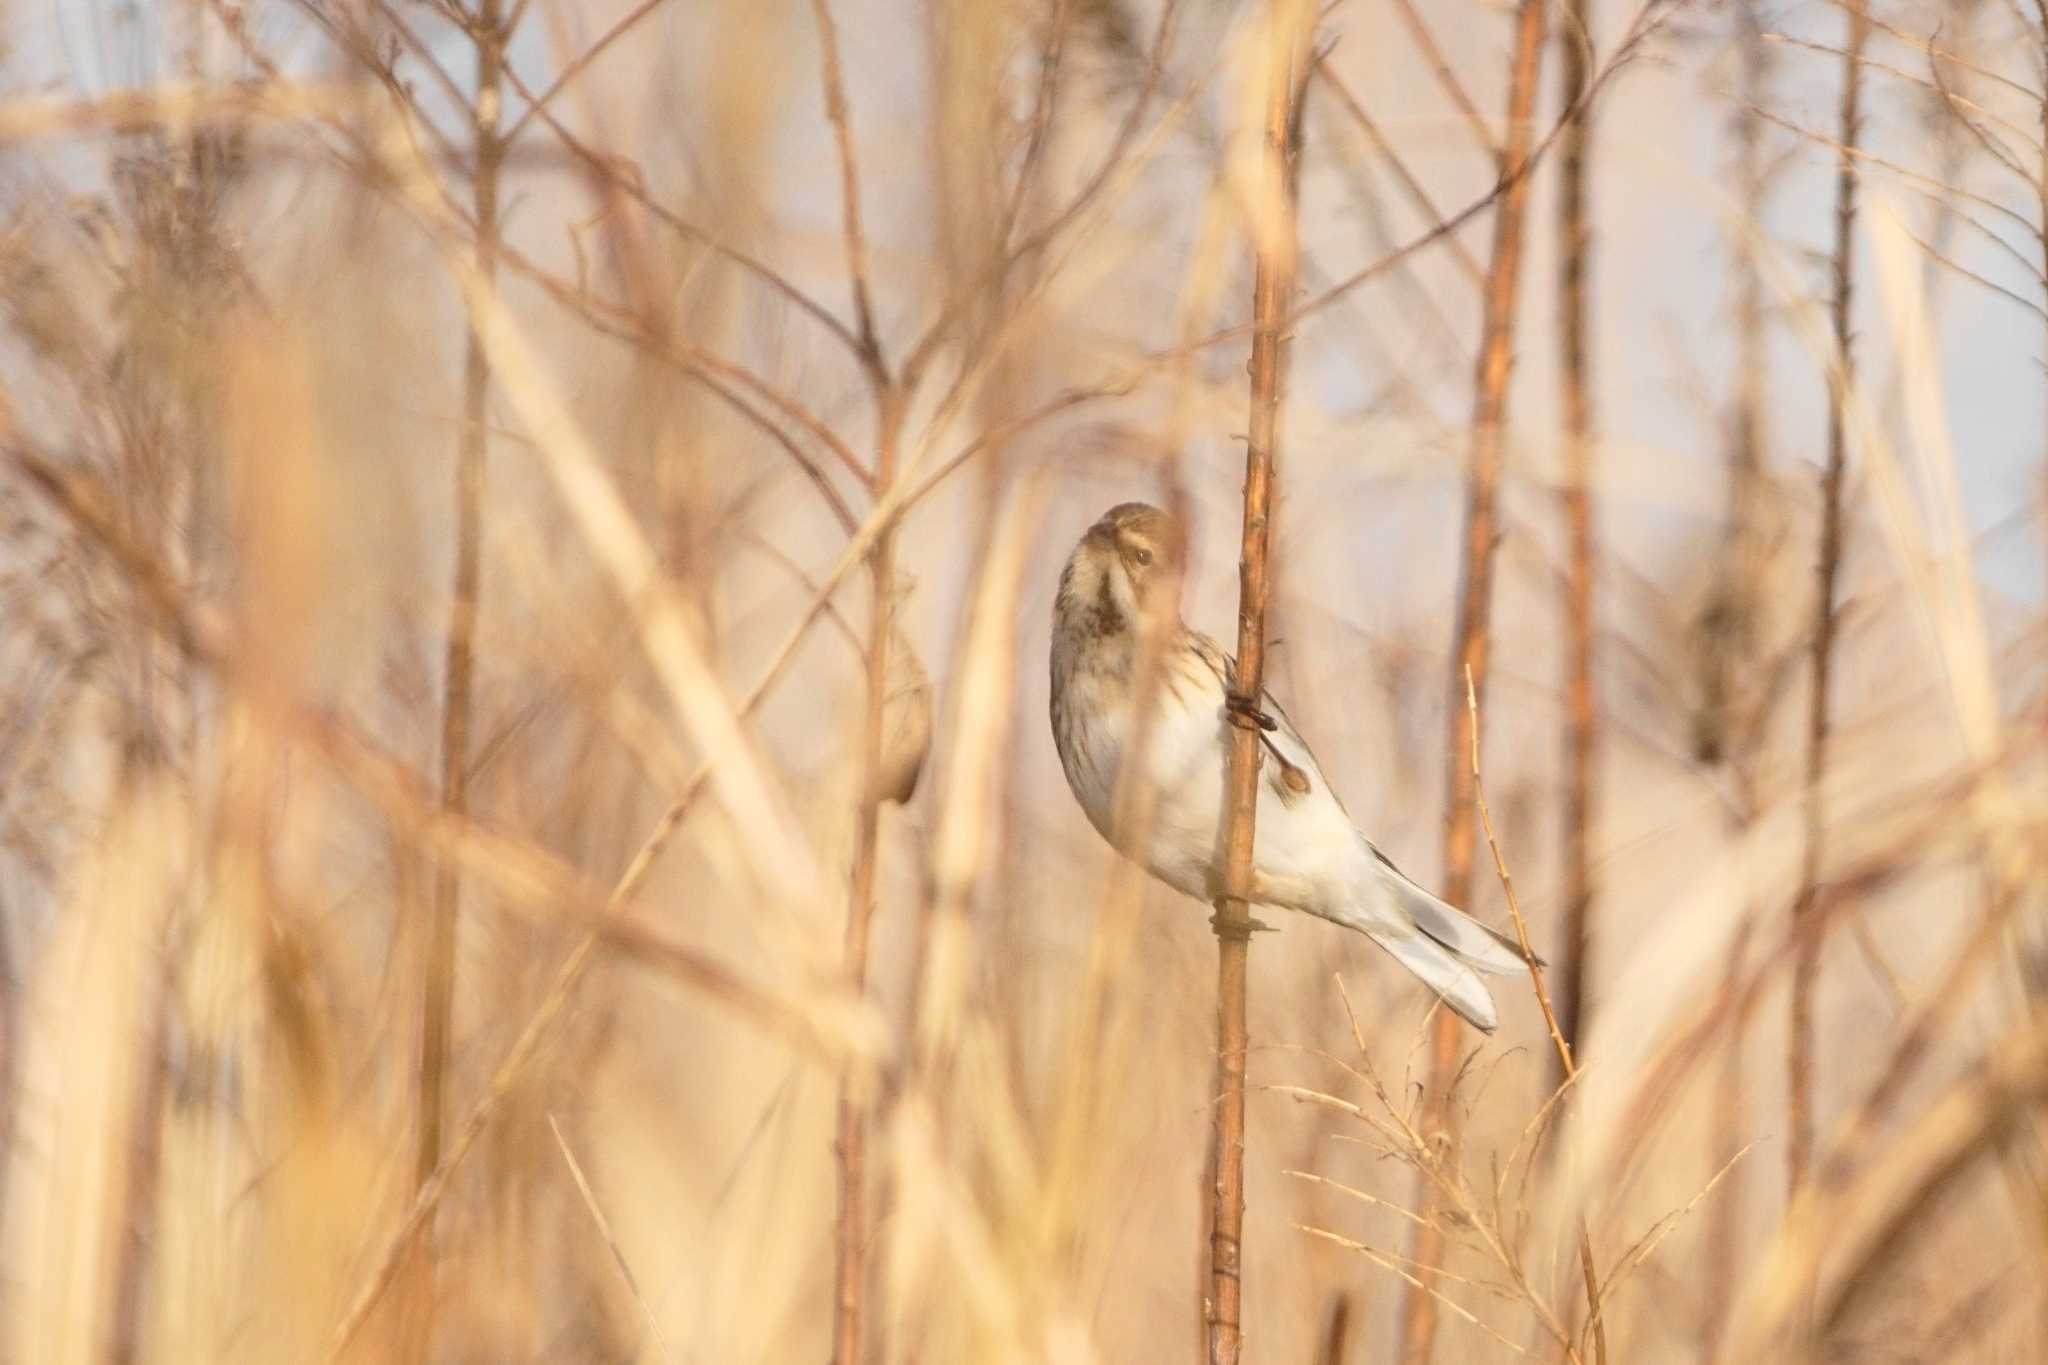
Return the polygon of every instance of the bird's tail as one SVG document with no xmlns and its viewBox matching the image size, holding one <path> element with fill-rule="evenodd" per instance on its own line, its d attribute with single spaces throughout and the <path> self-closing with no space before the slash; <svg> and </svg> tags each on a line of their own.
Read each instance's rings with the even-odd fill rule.
<svg viewBox="0 0 2048 1365">
<path fill-rule="evenodd" d="M 1489 1034 L 1498 1025 L 1494 1001 L 1478 973 L 1505 974 L 1522 971 L 1526 966 L 1519 944 L 1421 889 L 1374 848 L 1366 843 L 1371 868 L 1360 891 L 1361 906 L 1329 917 L 1363 932 L 1433 990 L 1457 1015 Z"/>
</svg>

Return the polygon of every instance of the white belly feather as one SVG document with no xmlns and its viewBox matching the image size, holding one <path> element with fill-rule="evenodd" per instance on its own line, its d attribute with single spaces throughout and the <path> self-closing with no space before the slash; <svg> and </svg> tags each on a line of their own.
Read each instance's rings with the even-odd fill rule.
<svg viewBox="0 0 2048 1365">
<path fill-rule="evenodd" d="M 1183 893 L 1206 901 L 1220 894 L 1223 821 L 1230 733 L 1221 678 L 1191 657 L 1163 684 L 1149 734 L 1143 737 L 1145 770 L 1153 805 L 1141 859 L 1150 872 Z M 1255 898 L 1261 902 L 1308 910 L 1356 880 L 1365 848 L 1306 747 L 1285 724 L 1268 739 L 1310 785 L 1305 793 L 1287 789 L 1272 753 L 1264 754 L 1255 833 Z M 1080 669 L 1069 676 L 1063 690 L 1072 741 L 1059 747 L 1070 785 L 1093 826 L 1119 847 L 1130 848 L 1113 834 L 1117 786 L 1132 736 L 1135 697 L 1124 680 Z"/>
</svg>

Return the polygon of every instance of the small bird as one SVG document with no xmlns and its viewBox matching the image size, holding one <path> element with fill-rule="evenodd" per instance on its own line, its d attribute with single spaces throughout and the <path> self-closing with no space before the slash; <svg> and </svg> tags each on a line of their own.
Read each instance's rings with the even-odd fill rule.
<svg viewBox="0 0 2048 1365">
<path fill-rule="evenodd" d="M 1150 504 L 1124 503 L 1109 510 L 1081 537 L 1060 579 L 1051 650 L 1051 719 L 1055 742 L 1071 790 L 1092 824 L 1112 845 L 1177 891 L 1211 902 L 1221 895 L 1227 757 L 1233 720 L 1236 660 L 1181 620 L 1177 597 L 1186 540 L 1175 518 Z M 1246 719 L 1258 725 L 1266 752 L 1256 812 L 1252 902 L 1308 912 L 1365 934 L 1436 992 L 1455 1013 L 1485 1032 L 1498 1024 L 1494 1001 L 1477 973 L 1506 974 L 1525 969 L 1517 943 L 1422 890 L 1355 828 L 1304 741 L 1267 693 Z M 1141 738 L 1145 778 L 1153 793 L 1153 809 L 1142 840 L 1118 832 L 1116 807 L 1124 753 L 1137 728 L 1141 660 L 1152 640 L 1159 660 L 1150 704 L 1155 710 Z"/>
</svg>

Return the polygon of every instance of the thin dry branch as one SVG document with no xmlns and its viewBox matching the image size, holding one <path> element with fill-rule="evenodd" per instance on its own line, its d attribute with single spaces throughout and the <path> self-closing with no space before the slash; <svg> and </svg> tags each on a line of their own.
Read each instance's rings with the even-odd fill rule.
<svg viewBox="0 0 2048 1365">
<path fill-rule="evenodd" d="M 668 0 L 642 0 L 620 17 L 608 29 L 579 54 L 564 64 L 553 80 L 537 95 L 526 92 L 523 86 L 519 87 L 528 103 L 504 132 L 506 142 L 515 142 L 531 121 L 543 116 L 554 99 L 613 45 Z"/>
<path fill-rule="evenodd" d="M 863 226 L 858 161 L 842 76 L 837 33 L 828 0 L 812 0 L 821 50 L 821 78 L 827 116 L 834 132 L 840 170 L 843 230 L 862 361 L 878 393 L 889 386 L 889 376 L 877 333 L 870 290 L 868 253 Z"/>
<path fill-rule="evenodd" d="M 1365 1244 L 1329 1231 L 1297 1223 L 1292 1225 L 1298 1230 L 1362 1254 L 1375 1264 L 1395 1274 L 1408 1284 L 1414 1292 L 1431 1296 L 1465 1321 L 1485 1332 L 1519 1356 L 1527 1357 L 1529 1353 L 1525 1348 L 1503 1335 L 1467 1308 L 1446 1296 L 1432 1283 L 1426 1282 L 1402 1264 L 1403 1258 L 1380 1252 Z"/>
<path fill-rule="evenodd" d="M 1952 112 L 1967 110 L 1975 116 L 1997 124 L 2038 152 L 2041 143 L 2037 135 L 1979 102 L 1958 94 L 1937 78 L 1923 76 L 1865 55 L 1859 60 L 1867 70 L 1876 71 L 1938 95 Z M 1761 41 L 1845 60 L 1850 59 L 1846 48 L 1777 32 L 1767 32 L 1757 35 Z M 1938 49 L 1929 49 L 1930 64 L 1937 73 L 1944 56 Z"/>
<path fill-rule="evenodd" d="M 915 391 L 930 364 L 942 353 L 961 317 L 1027 257 L 1049 249 L 1097 201 L 1137 142 L 1139 129 L 1165 79 L 1165 60 L 1173 35 L 1181 0 L 1166 0 L 1161 9 L 1150 50 L 1146 79 L 1110 141 L 1110 147 L 1075 194 L 1051 218 L 962 284 L 939 308 L 936 315 L 908 349 L 898 377 L 903 390 Z M 1162 128 L 1194 100 L 1194 91 L 1189 91 L 1161 119 Z"/>
<path fill-rule="evenodd" d="M 1006 247 L 1014 230 L 1039 167 L 1056 111 L 1064 59 L 1072 18 L 1072 0 L 1055 0 L 1044 51 L 1040 54 L 1040 79 L 1035 93 L 1029 131 L 1020 165 L 1007 197 L 997 240 Z"/>
<path fill-rule="evenodd" d="M 1574 1050 L 1584 1038 L 1593 904 L 1590 851 L 1598 739 L 1594 683 L 1596 553 L 1591 486 L 1593 443 L 1589 284 L 1590 236 L 1588 194 L 1591 105 L 1582 98 L 1591 74 L 1592 48 L 1587 0 L 1567 0 L 1568 30 L 1562 35 L 1564 95 L 1573 113 L 1566 127 L 1559 190 L 1559 223 L 1562 246 L 1559 279 L 1560 378 L 1565 421 L 1565 485 L 1561 500 L 1569 543 L 1569 564 L 1564 586 L 1566 722 L 1564 740 L 1563 844 L 1564 926 L 1562 1026 L 1552 1013 L 1486 807 L 1478 769 L 1476 698 L 1468 675 L 1468 704 L 1474 712 L 1473 781 L 1480 814 L 1535 983 L 1537 995 L 1558 1050 L 1560 1088 L 1576 1081 Z M 1586 1217 L 1578 1217 L 1579 1255 L 1595 1361 L 1607 1365 L 1608 1349 L 1602 1292 Z"/>
<path fill-rule="evenodd" d="M 1800 878 L 1792 912 L 1795 926 L 1811 919 L 1824 851 L 1825 832 L 1823 796 L 1830 732 L 1830 693 L 1836 626 L 1835 600 L 1842 554 L 1843 520 L 1842 496 L 1848 446 L 1844 407 L 1855 382 L 1852 345 L 1853 253 L 1857 181 L 1853 161 L 1861 120 L 1861 57 L 1870 29 L 1860 0 L 1848 8 L 1849 36 L 1842 69 L 1832 271 L 1831 317 L 1837 364 L 1829 369 L 1830 399 L 1811 651 L 1811 674 L 1806 736 Z M 1813 1147 L 1813 998 L 1819 971 L 1819 933 L 1799 934 L 1791 993 L 1788 1050 L 1788 1181 L 1795 1193 L 1805 1180 Z"/>
<path fill-rule="evenodd" d="M 1473 679 L 1466 674 L 1466 701 L 1471 727 L 1471 775 L 1475 803 L 1491 856 L 1506 898 L 1522 955 L 1527 962 L 1534 994 L 1553 1043 L 1562 1076 L 1559 1089 L 1575 1084 L 1579 1075 L 1572 1044 L 1560 1023 L 1545 983 L 1541 960 L 1535 954 L 1513 882 L 1501 851 L 1485 797 L 1481 775 L 1477 697 Z M 1588 1311 L 1588 1330 L 1595 1345 L 1595 1359 L 1604 1365 L 1608 1355 L 1602 1307 L 1604 1301 L 1586 1220 L 1582 1213 L 1578 1220 L 1578 1248 Z"/>
<path fill-rule="evenodd" d="M 504 72 L 507 83 L 530 102 L 525 116 L 536 117 L 589 172 L 612 191 L 633 202 L 684 241 L 700 247 L 746 271 L 826 329 L 850 353 L 857 356 L 861 347 L 857 336 L 823 304 L 764 261 L 725 242 L 654 198 L 633 163 L 597 150 L 568 129 L 547 107 L 552 90 L 535 95 L 509 65 Z"/>
<path fill-rule="evenodd" d="M 2039 303 L 1961 264 L 1934 244 L 1901 224 L 1904 232 L 1932 261 L 1963 279 L 2014 303 L 2048 323 L 2048 310 Z"/>
<path fill-rule="evenodd" d="M 859 167 L 843 81 L 837 35 L 828 0 L 812 0 L 821 50 L 821 85 L 838 152 L 843 232 L 863 365 L 875 400 L 877 448 L 871 485 L 879 497 L 892 493 L 897 477 L 906 397 L 894 382 L 877 333 L 871 296 L 868 253 L 862 221 Z M 876 538 L 868 558 L 871 598 L 861 772 L 855 828 L 855 849 L 844 939 L 844 972 L 856 991 L 864 990 L 879 857 L 879 775 L 884 761 L 884 720 L 896 606 L 893 527 L 885 527 Z M 869 1225 L 866 1209 L 866 1103 L 850 1068 L 838 1097 L 835 1150 L 838 1166 L 838 1210 L 834 1234 L 833 1365 L 859 1365 L 865 1354 L 867 1328 L 865 1310 Z"/>
<path fill-rule="evenodd" d="M 1408 258 L 1450 237 L 1491 208 L 1516 195 L 1562 136 L 1578 105 L 1560 111 L 1557 122 L 1520 158 L 1506 167 L 1494 185 L 1486 192 L 1409 240 L 1298 304 L 1289 319 L 1292 325 L 1337 303 L 1363 285 L 1399 267 Z M 1593 99 L 1627 65 L 1679 6 L 1674 0 L 1645 0 L 1624 32 L 1624 36 L 1590 79 L 1581 104 Z M 1154 359 L 1169 359 L 1248 337 L 1253 329 L 1247 322 L 1218 330 L 1200 338 L 1154 354 Z"/>
<path fill-rule="evenodd" d="M 1430 223 L 1445 222 L 1445 217 L 1426 188 L 1414 175 L 1348 85 L 1329 62 L 1318 63 L 1315 74 L 1337 97 L 1379 155 L 1385 160 L 1403 191 Z M 1451 254 L 1463 273 L 1476 285 L 1483 281 L 1483 272 L 1478 262 L 1460 238 L 1453 236 L 1448 239 Z"/>
<path fill-rule="evenodd" d="M 1476 698 L 1483 694 L 1489 657 L 1491 593 L 1497 532 L 1497 499 L 1504 452 L 1504 427 L 1514 355 L 1513 330 L 1517 314 L 1534 116 L 1547 15 L 1545 0 L 1520 0 L 1509 80 L 1507 133 L 1500 182 L 1506 186 L 1497 215 L 1483 299 L 1482 337 L 1475 368 L 1472 437 L 1467 477 L 1460 590 L 1452 651 L 1442 895 L 1452 904 L 1469 904 L 1473 881 L 1473 782 L 1467 759 L 1476 741 Z M 1455 1116 L 1443 1105 L 1457 1064 L 1459 1022 L 1447 1012 L 1436 1018 L 1427 1091 L 1445 1128 L 1455 1127 Z M 1404 1313 L 1401 1354 L 1404 1365 L 1426 1365 L 1433 1353 L 1437 1327 L 1436 1298 L 1426 1293 L 1410 1293 Z M 1444 1251 L 1442 1233 L 1431 1226 L 1417 1235 L 1415 1255 L 1426 1283 Z M 1460 704 L 1468 677 L 1474 686 L 1475 706 L 1469 710 Z"/>
<path fill-rule="evenodd" d="M 1270 504 L 1288 347 L 1284 326 L 1295 286 L 1297 245 L 1294 110 L 1299 64 L 1307 50 L 1314 14 L 1302 0 L 1270 0 L 1266 21 L 1266 92 L 1262 171 L 1250 223 L 1256 256 L 1249 430 L 1243 510 L 1237 642 L 1223 839 L 1223 887 L 1213 923 L 1218 942 L 1217 1073 L 1209 1252 L 1208 1365 L 1237 1365 L 1241 1348 L 1242 1239 L 1248 946 L 1253 927 L 1247 902 L 1254 866 L 1255 824 L 1261 757 L 1259 719 L 1263 694 Z"/>
<path fill-rule="evenodd" d="M 2039 235 L 2037 227 L 2026 215 L 2008 205 L 1960 185 L 1945 182 L 1834 136 L 1808 128 L 1769 109 L 1758 107 L 1753 110 L 1756 116 L 1802 139 L 1835 152 L 1838 158 L 1881 169 L 1916 187 L 1976 205 L 2021 227 L 2031 236 Z"/>
<path fill-rule="evenodd" d="M 1971 61 L 1956 51 L 1939 46 L 1929 39 L 1901 28 L 1885 20 L 1881 15 L 1867 12 L 1867 6 L 1860 0 L 1826 0 L 1832 7 L 1843 10 L 1846 15 L 1860 15 L 1861 22 L 1912 49 L 1926 54 L 1993 83 L 1998 84 L 2021 96 L 2031 105 L 2038 106 L 2043 102 L 2043 93 L 1990 68 Z"/>
<path fill-rule="evenodd" d="M 1570 548 L 1563 595 L 1566 717 L 1564 740 L 1563 851 L 1564 946 L 1560 974 L 1563 1035 L 1575 1048 L 1585 1036 L 1587 967 L 1592 934 L 1591 844 L 1596 813 L 1593 804 L 1598 755 L 1594 678 L 1596 549 L 1592 493 L 1593 440 L 1589 206 L 1591 108 L 1581 98 L 1590 74 L 1591 46 L 1587 0 L 1567 0 L 1571 28 L 1561 41 L 1563 90 L 1568 105 L 1577 110 L 1568 123 L 1561 159 L 1558 204 L 1561 252 L 1558 281 L 1559 303 L 1560 382 L 1565 432 L 1565 482 L 1560 502 Z"/>
<path fill-rule="evenodd" d="M 444 658 L 440 759 L 441 801 L 446 812 L 459 818 L 466 812 L 481 555 L 483 503 L 491 365 L 480 338 L 472 327 L 465 332 L 463 412 L 456 459 L 453 587 Z M 455 981 L 455 951 L 460 880 L 454 860 L 443 857 L 435 869 L 423 987 L 414 1188 L 424 1184 L 439 1163 Z M 500 0 L 482 0 L 472 33 L 479 93 L 472 130 L 474 165 L 475 270 L 485 289 L 495 288 L 500 163 L 504 145 L 497 132 L 504 48 L 512 36 L 503 26 Z"/>
<path fill-rule="evenodd" d="M 1482 150 L 1505 167 L 1508 154 L 1507 145 L 1490 127 L 1460 80 L 1450 67 L 1427 25 L 1411 0 L 1395 0 L 1395 7 L 1440 87 L 1472 131 L 1475 139 Z M 1512 144 L 1512 130 L 1507 141 Z"/>
</svg>

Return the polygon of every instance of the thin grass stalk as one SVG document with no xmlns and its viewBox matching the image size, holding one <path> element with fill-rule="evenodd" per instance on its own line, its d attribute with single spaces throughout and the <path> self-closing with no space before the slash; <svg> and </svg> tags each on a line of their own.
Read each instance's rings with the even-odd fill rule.
<svg viewBox="0 0 2048 1365">
<path fill-rule="evenodd" d="M 440 749 L 440 799 L 445 812 L 458 819 L 466 813 L 469 739 L 472 723 L 475 626 L 478 612 L 481 533 L 491 366 L 474 325 L 466 327 L 462 420 L 457 451 L 453 593 L 445 650 Z M 424 968 L 414 1190 L 424 1188 L 441 1161 L 453 1006 L 460 875 L 457 860 L 443 855 L 436 862 Z M 481 0 L 473 29 L 479 92 L 473 122 L 474 155 L 473 208 L 476 220 L 476 267 L 487 288 L 494 279 L 498 208 L 498 180 L 503 148 L 497 133 L 505 36 L 501 0 Z M 423 1354 L 431 1348 L 433 1295 L 430 1288 L 421 1298 L 423 1315 L 417 1347 Z M 430 1233 L 420 1243 L 429 1275 L 433 1258 Z"/>
<path fill-rule="evenodd" d="M 146 1323 L 154 1250 L 158 1239 L 160 1188 L 163 1174 L 164 1128 L 169 1062 L 167 1051 L 170 1028 L 172 966 L 167 959 L 160 969 L 148 1012 L 127 1151 L 119 1247 L 112 1279 L 111 1318 L 107 1356 L 108 1365 L 132 1365 L 147 1357 Z"/>
<path fill-rule="evenodd" d="M 871 484 L 878 501 L 893 492 L 903 416 L 902 395 L 892 382 L 875 325 L 868 273 L 868 252 L 862 221 L 859 165 L 842 72 L 836 27 L 828 0 L 814 0 L 813 8 L 820 46 L 822 92 L 838 155 L 843 234 L 863 372 L 871 389 L 876 409 L 877 451 Z M 860 783 L 857 793 L 855 848 L 844 940 L 843 971 L 855 991 L 864 991 L 877 876 L 884 728 L 895 605 L 894 566 L 894 523 L 879 533 L 868 556 L 871 601 Z M 868 1225 L 866 1202 L 867 1105 L 850 1067 L 841 1080 L 836 1122 L 839 1198 L 834 1234 L 833 1365 L 860 1365 L 866 1349 L 865 1309 Z"/>
<path fill-rule="evenodd" d="M 884 760 L 884 712 L 888 687 L 888 662 L 894 618 L 894 528 L 881 532 L 870 554 L 871 622 L 867 653 L 866 697 L 853 869 L 844 943 L 843 969 L 852 988 L 864 991 L 878 862 L 880 793 L 877 780 Z M 840 1086 L 835 1147 L 839 1163 L 839 1201 L 835 1237 L 833 1360 L 836 1365 L 859 1365 L 865 1354 L 864 1318 L 867 1253 L 866 1176 L 866 1100 L 858 1094 L 851 1067 Z M 901 414 L 887 390 L 881 395 L 881 432 L 876 471 L 877 488 L 886 492 L 895 479 Z"/>
<path fill-rule="evenodd" d="M 1448 707 L 1449 742 L 1446 787 L 1443 896 L 1453 904 L 1469 904 L 1473 884 L 1474 792 L 1468 758 L 1474 741 L 1476 709 L 1464 706 L 1465 678 L 1471 677 L 1476 702 L 1483 702 L 1490 642 L 1489 623 L 1504 422 L 1513 363 L 1513 329 L 1517 309 L 1535 105 L 1547 19 L 1545 0 L 1521 0 L 1511 61 L 1506 139 L 1499 167 L 1502 185 L 1483 297 L 1482 339 L 1476 367 L 1474 414 L 1464 524 L 1462 581 L 1454 640 Z M 1438 1318 L 1437 1299 L 1431 1291 L 1445 1245 L 1441 1225 L 1433 1218 L 1417 1231 L 1414 1257 L 1422 1287 L 1410 1290 L 1403 1313 L 1401 1358 L 1406 1365 L 1424 1365 L 1433 1354 Z M 1435 1023 L 1428 1089 L 1431 1124 L 1448 1128 L 1455 1120 L 1444 1099 L 1456 1067 L 1459 1022 L 1447 1011 Z"/>
<path fill-rule="evenodd" d="M 1587 1014 L 1586 986 L 1593 903 L 1590 860 L 1598 740 L 1594 672 L 1596 545 L 1591 495 L 1592 429 L 1590 306 L 1591 232 L 1588 217 L 1591 105 L 1584 101 L 1591 73 L 1592 42 L 1588 0 L 1567 0 L 1567 23 L 1562 38 L 1563 95 L 1570 114 L 1561 147 L 1559 201 L 1561 253 L 1559 280 L 1561 394 L 1565 423 L 1565 484 L 1561 502 L 1569 541 L 1564 607 L 1566 648 L 1563 825 L 1564 948 L 1560 970 L 1558 1013 L 1553 1027 L 1559 1066 L 1555 1082 L 1561 1086 L 1575 1081 Z M 1587 1221 L 1582 1213 L 1578 1221 L 1578 1244 L 1594 1360 L 1605 1365 L 1609 1354 L 1600 1285 Z M 1474 784 L 1481 817 L 1505 887 L 1509 886 L 1478 778 L 1475 722 Z M 1552 1015 L 1539 968 L 1531 971 L 1546 1018 Z M 1525 953 L 1530 951 L 1520 909 L 1509 896 Z"/>
<path fill-rule="evenodd" d="M 1559 214 L 1562 249 L 1559 276 L 1561 394 L 1565 423 L 1565 484 L 1561 502 L 1569 541 L 1564 607 L 1566 647 L 1566 706 L 1563 833 L 1564 948 L 1559 967 L 1559 1014 L 1564 1037 L 1575 1052 L 1580 1048 L 1586 1016 L 1585 984 L 1592 906 L 1589 846 L 1594 815 L 1593 779 L 1597 761 L 1594 667 L 1594 587 L 1597 554 L 1591 497 L 1592 432 L 1589 280 L 1591 245 L 1587 216 L 1591 108 L 1584 105 L 1570 117 L 1560 152 Z M 1562 36 L 1563 93 L 1568 106 L 1579 103 L 1590 76 L 1591 41 L 1587 0 L 1567 0 L 1567 27 Z"/>
<path fill-rule="evenodd" d="M 1469 675 L 1466 680 L 1466 704 L 1472 723 L 1471 775 L 1478 816 L 1509 910 L 1519 948 L 1528 966 L 1532 990 L 1550 1036 L 1562 1076 L 1559 1089 L 1575 1084 L 1579 1073 L 1573 1049 L 1545 981 L 1541 965 L 1532 944 L 1523 912 L 1500 846 L 1485 797 L 1481 775 L 1476 691 Z M 1587 1330 L 1595 1344 L 1595 1360 L 1605 1365 L 1607 1354 L 1605 1327 L 1601 1311 L 1603 1297 L 1586 1221 L 1582 1213 L 1578 1220 L 1578 1252 L 1589 1317 Z M 1563 1350 L 1568 1359 L 1576 1359 L 1577 1351 L 1566 1341 Z"/>
<path fill-rule="evenodd" d="M 1251 220 L 1256 254 L 1249 427 L 1242 525 L 1237 651 L 1224 832 L 1224 896 L 1217 901 L 1213 925 L 1218 943 L 1217 1072 L 1210 1235 L 1207 1358 L 1210 1365 L 1236 1365 L 1241 1349 L 1247 969 L 1252 924 L 1247 901 L 1254 864 L 1255 821 L 1261 754 L 1258 722 L 1265 658 L 1265 620 L 1269 583 L 1269 513 L 1288 346 L 1287 316 L 1295 291 L 1297 238 L 1293 139 L 1296 69 L 1313 16 L 1301 0 L 1271 0 L 1268 16 L 1263 168 Z"/>
<path fill-rule="evenodd" d="M 1836 627 L 1834 605 L 1842 551 L 1842 501 L 1847 439 L 1843 407 L 1855 379 L 1851 327 L 1857 175 L 1854 156 L 1860 132 L 1862 56 L 1869 30 L 1863 0 L 1851 0 L 1846 6 L 1849 29 L 1842 69 L 1832 271 L 1831 320 L 1838 360 L 1829 407 L 1827 459 L 1822 485 L 1822 512 L 1811 652 L 1812 679 L 1807 720 L 1800 883 L 1793 910 L 1795 926 L 1810 920 L 1816 897 L 1825 836 L 1821 788 L 1825 776 L 1830 728 L 1829 697 Z M 1813 1089 L 1813 998 L 1819 971 L 1820 936 L 1816 933 L 1799 934 L 1790 1001 L 1787 1140 L 1788 1189 L 1796 1194 L 1806 1178 L 1814 1144 Z"/>
</svg>

